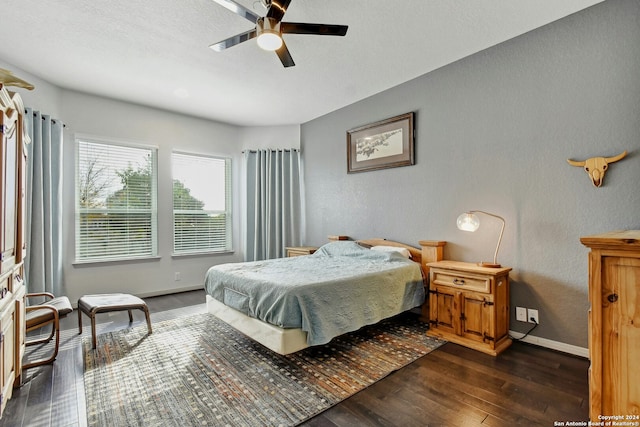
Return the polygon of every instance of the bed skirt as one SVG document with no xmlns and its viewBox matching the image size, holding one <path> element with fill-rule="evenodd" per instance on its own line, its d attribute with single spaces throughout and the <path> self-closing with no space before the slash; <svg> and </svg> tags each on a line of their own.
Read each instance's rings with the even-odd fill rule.
<svg viewBox="0 0 640 427">
<path fill-rule="evenodd" d="M 214 315 L 218 318 L 249 337 L 275 352 L 282 355 L 294 353 L 308 347 L 307 340 L 307 334 L 304 330 L 290 328 L 286 329 L 278 327 L 248 316 L 234 309 L 227 306 L 208 295 L 206 297 L 208 312 Z"/>
</svg>

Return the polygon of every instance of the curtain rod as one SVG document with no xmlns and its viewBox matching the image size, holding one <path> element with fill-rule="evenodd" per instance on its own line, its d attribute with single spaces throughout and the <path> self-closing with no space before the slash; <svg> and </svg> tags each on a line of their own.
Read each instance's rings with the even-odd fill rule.
<svg viewBox="0 0 640 427">
<path fill-rule="evenodd" d="M 291 148 L 293 149 L 263 149 L 266 150 L 270 151 L 287 152 L 298 152 L 301 150 L 299 149 Z M 242 152 L 243 154 L 248 152 L 249 153 L 256 153 L 260 150 L 243 150 Z"/>
<path fill-rule="evenodd" d="M 56 120 L 55 119 L 51 119 L 52 123 L 56 124 Z M 34 111 L 33 116 L 36 117 L 37 117 L 37 115 Z M 62 123 L 63 127 L 66 127 L 66 124 Z M 27 112 L 29 111 L 25 110 L 25 114 L 29 113 Z M 41 117 L 43 121 L 44 119 L 45 121 L 45 117 Z"/>
</svg>

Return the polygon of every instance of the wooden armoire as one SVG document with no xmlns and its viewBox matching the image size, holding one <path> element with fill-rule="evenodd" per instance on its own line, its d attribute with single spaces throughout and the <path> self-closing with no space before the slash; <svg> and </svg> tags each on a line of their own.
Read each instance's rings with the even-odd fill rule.
<svg viewBox="0 0 640 427">
<path fill-rule="evenodd" d="M 637 425 L 640 420 L 640 230 L 627 230 L 582 237 L 581 242 L 591 249 L 589 256 L 589 346 L 590 366 L 589 370 L 590 416 L 592 422 L 600 422 L 603 416 L 610 417 L 621 425 Z"/>
<path fill-rule="evenodd" d="M 30 141 L 24 130 L 24 107 L 19 94 L 9 92 L 4 85 L 0 82 L 0 137 L 2 142 L 0 148 L 0 315 L 0 417 L 5 408 L 6 403 L 11 396 L 14 384 L 20 384 L 22 359 L 25 349 L 25 302 L 24 261 L 26 253 L 25 228 L 26 190 L 26 152 L 25 145 Z"/>
</svg>

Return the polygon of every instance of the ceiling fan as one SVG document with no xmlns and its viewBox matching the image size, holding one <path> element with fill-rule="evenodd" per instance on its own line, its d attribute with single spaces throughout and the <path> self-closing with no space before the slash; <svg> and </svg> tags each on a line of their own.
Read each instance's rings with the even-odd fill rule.
<svg viewBox="0 0 640 427">
<path fill-rule="evenodd" d="M 221 51 L 256 37 L 258 45 L 263 49 L 275 51 L 284 67 L 290 67 L 295 65 L 290 53 L 283 39 L 281 34 L 301 34 L 343 36 L 347 33 L 348 26 L 342 25 L 332 25 L 303 23 L 281 22 L 291 0 L 259 0 L 267 9 L 266 15 L 262 18 L 250 10 L 232 0 L 213 0 L 213 1 L 252 22 L 256 24 L 255 28 L 211 45 L 210 48 L 216 51 Z"/>
</svg>

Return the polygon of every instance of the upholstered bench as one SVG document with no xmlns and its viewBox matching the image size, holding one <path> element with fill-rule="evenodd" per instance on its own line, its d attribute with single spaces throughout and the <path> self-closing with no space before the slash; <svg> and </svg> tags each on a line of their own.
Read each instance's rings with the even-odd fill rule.
<svg viewBox="0 0 640 427">
<path fill-rule="evenodd" d="M 127 310 L 129 315 L 129 321 L 133 323 L 132 309 L 140 309 L 145 313 L 148 330 L 149 335 L 152 333 L 152 329 L 148 307 L 142 299 L 129 294 L 117 293 L 119 294 L 98 294 L 82 296 L 78 301 L 78 311 L 79 333 L 82 334 L 82 313 L 84 312 L 91 319 L 92 337 L 92 347 L 96 349 L 96 334 L 95 317 L 97 313 L 101 313 Z"/>
</svg>

